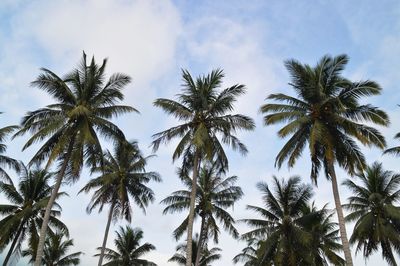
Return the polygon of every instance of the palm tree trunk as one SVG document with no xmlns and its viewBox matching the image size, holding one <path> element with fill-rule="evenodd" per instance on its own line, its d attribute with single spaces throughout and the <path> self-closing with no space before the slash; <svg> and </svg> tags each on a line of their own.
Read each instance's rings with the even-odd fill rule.
<svg viewBox="0 0 400 266">
<path fill-rule="evenodd" d="M 113 216 L 113 212 L 115 203 L 115 201 L 113 201 L 110 207 L 109 216 L 108 214 L 108 219 L 105 231 L 103 242 L 101 250 L 101 254 L 100 254 L 98 266 L 101 266 L 102 264 L 105 250 L 108 236 L 109 231 L 111 222 Z"/>
<path fill-rule="evenodd" d="M 345 222 L 338 188 L 336 175 L 333 163 L 330 163 L 328 167 L 329 167 L 328 171 L 331 178 L 332 187 L 333 191 L 334 198 L 338 219 L 340 235 L 342 243 L 346 264 L 348 266 L 353 266 L 352 258 L 349 243 L 347 236 L 345 225 Z"/>
<path fill-rule="evenodd" d="M 20 235 L 22 231 L 24 223 L 24 221 L 22 221 L 19 227 L 15 237 L 10 248 L 4 261 L 3 266 L 6 266 L 10 258 L 17 243 Z"/>
<path fill-rule="evenodd" d="M 195 266 L 199 266 L 199 264 L 201 256 L 202 249 L 203 243 L 204 238 L 205 240 L 205 236 L 204 236 L 207 232 L 206 233 L 206 228 L 205 223 L 206 225 L 205 219 L 206 218 L 202 217 L 200 233 L 199 237 L 197 253 L 196 254 Z"/>
<path fill-rule="evenodd" d="M 46 207 L 45 213 L 41 227 L 38 246 L 35 261 L 34 266 L 41 266 L 41 264 L 43 253 L 44 246 L 48 224 L 52 207 L 54 203 L 56 198 L 64 176 L 73 147 L 73 141 L 71 141 L 68 148 L 67 153 L 61 168 L 57 176 L 56 182 L 51 194 L 50 198 Z"/>
<path fill-rule="evenodd" d="M 197 185 L 197 179 L 199 170 L 200 158 L 199 153 L 200 152 L 196 151 L 194 157 L 193 169 L 192 182 L 192 188 L 190 198 L 190 207 L 188 221 L 187 239 L 186 260 L 186 266 L 192 266 L 192 248 L 193 228 L 194 218 L 195 204 Z"/>
</svg>

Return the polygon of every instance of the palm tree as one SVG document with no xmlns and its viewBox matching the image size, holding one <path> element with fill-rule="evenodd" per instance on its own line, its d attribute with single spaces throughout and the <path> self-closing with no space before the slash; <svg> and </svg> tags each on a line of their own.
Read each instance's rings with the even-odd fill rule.
<svg viewBox="0 0 400 266">
<path fill-rule="evenodd" d="M 154 103 L 154 105 L 161 108 L 166 112 L 178 118 L 183 123 L 154 135 L 153 136 L 154 140 L 152 144 L 154 151 L 158 150 L 160 144 L 168 142 L 178 137 L 180 140 L 172 156 L 174 160 L 184 155 L 183 165 L 187 167 L 186 163 L 190 163 L 192 171 L 192 185 L 188 220 L 187 239 L 187 250 L 188 266 L 191 260 L 193 224 L 194 219 L 197 178 L 201 162 L 201 158 L 205 157 L 210 160 L 215 156 L 226 169 L 228 166 L 228 161 L 221 142 L 239 150 L 244 155 L 247 151 L 245 145 L 235 136 L 236 130 L 252 130 L 255 126 L 253 120 L 246 116 L 238 114 L 228 114 L 234 110 L 233 105 L 237 97 L 245 92 L 245 85 L 235 85 L 219 92 L 224 75 L 222 70 L 216 69 L 206 76 L 200 76 L 194 81 L 189 72 L 183 69 L 183 75 L 184 87 L 182 93 L 177 96 L 177 101 L 166 99 L 157 99 Z M 217 137 L 221 135 L 221 141 Z M 192 156 L 184 156 L 189 154 Z"/>
<path fill-rule="evenodd" d="M 4 169 L 4 167 L 8 167 L 14 169 L 18 171 L 20 170 L 20 166 L 18 161 L 7 156 L 2 154 L 6 151 L 7 146 L 3 143 L 7 137 L 11 133 L 19 127 L 17 126 L 9 126 L 1 128 L 0 129 L 0 180 L 4 180 L 9 182 L 12 180 Z M 1 111 L 0 114 L 2 114 Z"/>
<path fill-rule="evenodd" d="M 350 244 L 357 244 L 357 252 L 362 249 L 364 257 L 368 258 L 371 254 L 379 249 L 380 244 L 383 258 L 391 265 L 397 265 L 393 250 L 400 254 L 400 207 L 393 205 L 400 202 L 400 175 L 392 172 L 384 170 L 381 163 L 376 162 L 364 170 L 357 173 L 356 177 L 359 183 L 352 180 L 348 179 L 343 183 L 352 193 L 353 196 L 349 197 L 348 203 L 343 206 L 350 211 L 346 218 L 347 221 L 355 221 L 356 223 L 350 239 Z"/>
<path fill-rule="evenodd" d="M 199 265 L 203 245 L 206 244 L 208 236 L 214 237 L 214 243 L 218 243 L 218 239 L 220 231 L 217 221 L 223 225 L 224 229 L 228 231 L 234 238 L 238 238 L 239 234 L 234 226 L 235 221 L 231 215 L 225 209 L 233 207 L 235 202 L 239 200 L 243 195 L 241 188 L 235 185 L 238 177 L 232 176 L 225 178 L 223 171 L 216 162 L 210 163 L 203 162 L 203 166 L 200 170 L 196 191 L 197 192 L 195 210 L 195 215 L 201 217 L 201 224 L 200 235 L 198 243 L 197 257 L 195 259 L 195 266 Z M 168 205 L 163 212 L 164 214 L 169 213 L 179 212 L 189 208 L 190 202 L 190 192 L 192 183 L 192 179 L 184 173 L 180 173 L 181 178 L 188 190 L 180 190 L 175 192 L 170 196 L 164 199 L 161 203 Z M 180 238 L 188 227 L 188 216 L 174 232 L 175 239 Z"/>
<path fill-rule="evenodd" d="M 351 253 L 347 237 L 343 212 L 341 205 L 335 170 L 335 163 L 344 168 L 352 176 L 357 169 L 365 168 L 365 159 L 354 138 L 364 145 L 379 147 L 383 149 L 386 145 L 384 137 L 375 128 L 365 125 L 365 123 L 387 126 L 389 122 L 387 114 L 378 108 L 368 104 L 364 105 L 359 104 L 359 99 L 368 96 L 380 94 L 382 88 L 376 83 L 370 80 L 365 81 L 353 82 L 342 77 L 341 73 L 348 61 L 348 56 L 340 55 L 336 57 L 324 56 L 315 67 L 304 65 L 295 60 L 286 61 L 285 65 L 291 75 L 291 81 L 290 85 L 295 90 L 297 97 L 289 96 L 281 93 L 269 95 L 267 99 L 279 102 L 262 105 L 261 110 L 265 115 L 265 124 L 268 125 L 283 122 L 287 124 L 277 132 L 280 138 L 290 137 L 277 156 L 275 163 L 279 167 L 287 160 L 289 167 L 293 167 L 308 143 L 311 159 L 311 178 L 315 184 L 322 165 L 326 175 L 331 182 L 338 217 L 340 233 L 347 265 L 352 265 Z"/>
<path fill-rule="evenodd" d="M 93 179 L 84 186 L 80 192 L 85 191 L 96 190 L 87 209 L 89 213 L 94 209 L 98 207 L 100 212 L 105 205 L 109 204 L 109 214 L 102 247 L 98 265 L 101 266 L 106 245 L 110 226 L 112 219 L 124 218 L 131 223 L 132 212 L 130 198 L 131 197 L 138 207 L 144 211 L 149 202 L 154 202 L 154 192 L 145 185 L 151 181 L 161 181 L 157 172 L 146 172 L 145 167 L 149 157 L 144 157 L 140 151 L 136 141 L 131 142 L 121 141 L 115 145 L 114 154 L 108 151 L 104 152 L 104 165 L 96 168 L 93 171 L 101 175 Z"/>
<path fill-rule="evenodd" d="M 0 214 L 5 216 L 0 222 L 0 248 L 3 249 L 7 244 L 11 243 L 9 250 L 4 261 L 3 265 L 7 265 L 12 254 L 16 254 L 18 256 L 21 250 L 21 245 L 28 236 L 29 245 L 36 248 L 38 240 L 38 231 L 42 223 L 45 209 L 53 188 L 48 184 L 53 175 L 43 169 L 29 170 L 21 163 L 20 170 L 21 175 L 18 190 L 13 183 L 8 183 L 0 182 L 0 191 L 12 204 L 0 204 Z M 52 228 L 56 228 L 62 230 L 68 234 L 68 229 L 61 221 L 57 219 L 61 212 L 61 208 L 55 201 L 54 206 L 50 214 L 49 222 Z M 57 193 L 56 198 L 67 193 Z"/>
<path fill-rule="evenodd" d="M 118 231 L 120 232 L 116 231 L 117 237 L 114 242 L 116 247 L 117 251 L 107 248 L 105 249 L 105 253 L 104 257 L 109 261 L 103 266 L 128 266 L 132 265 L 145 266 L 156 266 L 155 263 L 139 258 L 156 248 L 153 245 L 148 243 L 141 245 L 140 242 L 143 237 L 143 232 L 140 228 L 136 228 L 132 229 L 130 226 L 126 226 L 126 228 L 120 227 Z M 101 251 L 101 246 L 96 249 Z M 100 254 L 96 254 L 95 256 L 100 256 Z"/>
<path fill-rule="evenodd" d="M 77 181 L 85 159 L 90 163 L 96 162 L 92 157 L 97 159 L 102 150 L 99 139 L 99 135 L 113 140 L 125 138 L 122 131 L 110 121 L 111 118 L 127 112 L 136 111 L 133 107 L 116 104 L 124 98 L 121 89 L 131 81 L 129 76 L 120 73 L 114 74 L 105 83 L 105 75 L 106 59 L 100 67 L 93 58 L 88 66 L 85 52 L 80 66 L 63 78 L 59 77 L 48 69 L 42 68 L 42 73 L 31 84 L 46 92 L 55 99 L 55 103 L 27 114 L 22 120 L 22 128 L 17 132 L 16 136 L 30 132 L 32 135 L 22 149 L 26 149 L 34 143 L 46 140 L 45 142 L 33 157 L 31 163 L 40 163 L 47 159 L 47 168 L 55 161 L 59 160 L 59 167 L 55 185 L 50 199 L 47 206 L 43 224 L 40 231 L 40 237 L 36 259 L 35 266 L 40 266 L 50 211 L 62 181 Z"/>
<path fill-rule="evenodd" d="M 311 187 L 300 183 L 300 177 L 290 177 L 287 182 L 278 180 L 274 175 L 273 179 L 274 185 L 274 192 L 272 192 L 266 183 L 261 182 L 257 184 L 258 189 L 263 193 L 263 200 L 266 208 L 259 207 L 251 205 L 247 205 L 247 209 L 254 211 L 260 215 L 263 219 L 242 219 L 245 223 L 254 229 L 242 235 L 242 239 L 258 239 L 266 242 L 261 246 L 262 249 L 259 255 L 262 265 L 266 264 L 283 265 L 287 266 L 310 265 L 310 260 L 307 253 L 311 237 L 302 227 L 302 223 L 307 219 L 314 219 L 310 216 L 307 217 L 303 215 L 302 210 L 308 203 L 313 194 Z"/>
<path fill-rule="evenodd" d="M 306 206 L 302 210 L 304 218 L 308 216 L 312 219 L 304 219 L 301 223 L 304 230 L 311 234 L 310 248 L 308 252 L 311 258 L 311 265 L 318 266 L 322 265 L 326 266 L 331 265 L 345 265 L 345 260 L 336 253 L 342 250 L 342 245 L 338 243 L 339 237 L 339 232 L 337 228 L 337 223 L 331 221 L 334 213 L 326 208 L 326 204 L 322 209 L 317 209 L 314 204 Z"/>
<path fill-rule="evenodd" d="M 202 246 L 201 251 L 199 262 L 199 266 L 210 266 L 210 263 L 219 260 L 221 256 L 219 253 L 222 249 L 216 247 L 209 249 L 208 248 L 207 244 Z M 186 255 L 186 251 L 187 247 L 186 243 L 180 243 L 176 248 L 176 253 L 167 261 L 171 262 L 175 262 L 179 265 L 187 265 Z M 199 248 L 198 250 L 199 244 L 199 234 L 196 233 L 194 239 L 192 239 L 192 257 L 191 255 L 192 260 L 190 264 L 191 266 L 195 265 L 198 254 Z"/>
<path fill-rule="evenodd" d="M 44 255 L 42 261 L 42 265 L 47 266 L 62 266 L 79 265 L 80 261 L 80 256 L 84 253 L 80 252 L 76 252 L 71 254 L 67 254 L 69 250 L 73 245 L 73 239 L 63 240 L 64 237 L 68 237 L 64 232 L 58 231 L 57 232 L 48 234 L 45 242 L 44 251 Z M 34 263 L 36 254 L 36 249 L 27 249 L 22 252 L 22 256 L 26 257 L 30 257 L 30 263 Z"/>
<path fill-rule="evenodd" d="M 319 210 L 313 204 L 301 207 L 301 212 L 302 218 L 298 220 L 298 224 L 303 230 L 309 234 L 309 243 L 306 244 L 304 252 L 308 257 L 304 260 L 299 260 L 297 265 L 311 265 L 315 266 L 326 265 L 344 265 L 345 261 L 336 252 L 341 250 L 342 246 L 336 242 L 339 240 L 339 233 L 337 229 L 337 224 L 331 221 L 332 219 L 333 213 L 327 209 L 326 206 Z M 244 266 L 261 265 L 274 265 L 274 259 L 272 258 L 268 261 L 262 262 L 265 248 L 270 244 L 268 239 L 262 239 L 262 236 L 258 235 L 256 237 L 248 239 L 248 245 L 244 248 L 240 254 L 236 255 L 233 259 L 233 263 L 244 262 Z"/>
</svg>

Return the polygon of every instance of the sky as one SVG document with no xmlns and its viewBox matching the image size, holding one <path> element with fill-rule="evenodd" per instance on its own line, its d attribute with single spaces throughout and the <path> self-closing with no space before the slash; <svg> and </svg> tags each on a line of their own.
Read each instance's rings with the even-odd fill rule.
<svg viewBox="0 0 400 266">
<path fill-rule="evenodd" d="M 225 75 L 223 87 L 245 83 L 248 92 L 239 98 L 235 107 L 235 112 L 250 116 L 255 120 L 256 130 L 252 132 L 239 132 L 239 137 L 248 146 L 249 154 L 244 157 L 227 148 L 230 165 L 229 175 L 237 175 L 245 196 L 230 212 L 236 219 L 255 218 L 255 214 L 245 210 L 246 204 L 262 206 L 261 197 L 255 186 L 260 181 L 270 183 L 273 175 L 284 178 L 299 174 L 305 183 L 309 183 L 310 165 L 306 150 L 302 159 L 291 169 L 274 169 L 274 158 L 284 143 L 276 134 L 279 126 L 264 126 L 259 108 L 265 101 L 265 97 L 274 92 L 293 93 L 288 85 L 289 76 L 282 62 L 292 58 L 313 66 L 324 54 L 336 55 L 346 53 L 351 59 L 342 75 L 355 81 L 368 79 L 376 81 L 383 87 L 382 95 L 372 97 L 366 100 L 384 110 L 390 115 L 391 123 L 390 128 L 379 128 L 386 137 L 389 148 L 399 144 L 392 138 L 400 129 L 400 93 L 398 89 L 400 82 L 400 4 L 398 0 L 366 1 L 289 1 L 258 0 L 247 1 L 133 0 L 43 1 L 1 0 L 0 5 L 0 105 L 0 127 L 18 123 L 25 113 L 52 103 L 52 99 L 40 90 L 29 85 L 40 73 L 40 67 L 45 67 L 62 76 L 77 65 L 84 51 L 99 62 L 104 58 L 108 58 L 107 74 L 122 72 L 131 75 L 133 82 L 124 89 L 125 98 L 123 102 L 139 110 L 140 114 L 128 114 L 114 120 L 130 139 L 138 140 L 144 154 L 151 154 L 151 135 L 175 125 L 177 121 L 151 105 L 156 98 L 173 98 L 181 89 L 181 69 L 188 69 L 193 76 L 205 74 L 216 68 L 223 68 Z M 158 203 L 173 191 L 183 188 L 174 172 L 180 161 L 172 163 L 172 153 L 176 141 L 169 145 L 162 146 L 149 163 L 147 170 L 159 172 L 164 182 L 150 184 L 156 195 L 156 201 L 147 208 L 146 215 L 135 207 L 131 226 L 143 228 L 145 241 L 153 244 L 158 248 L 146 257 L 160 265 L 175 265 L 166 261 L 173 255 L 177 244 L 171 234 L 186 214 L 162 215 L 163 206 Z M 61 187 L 71 196 L 60 200 L 63 210 L 61 218 L 68 226 L 75 245 L 71 251 L 82 251 L 81 265 L 96 265 L 95 248 L 101 244 L 106 223 L 107 212 L 87 214 L 85 209 L 91 195 L 76 194 L 91 177 L 85 169 L 78 183 Z M 232 265 L 232 259 L 245 245 L 222 232 L 219 245 L 222 250 L 222 259 L 213 265 L 219 266 Z M 383 156 L 381 150 L 366 147 L 362 149 L 369 163 L 380 161 L 387 170 L 399 171 L 398 159 L 387 155 Z M 38 146 L 20 151 L 27 137 L 20 137 L 8 143 L 7 155 L 28 162 Z M 321 175 L 314 199 L 319 206 L 328 203 L 330 208 L 334 207 L 330 183 Z M 360 253 L 354 259 L 356 265 L 386 265 L 378 252 L 365 262 Z M 108 245 L 113 246 L 114 231 L 126 222 L 122 221 L 112 225 Z M 340 186 L 342 201 L 346 201 L 349 191 Z M 339 183 L 349 176 L 345 172 L 338 170 Z M 239 232 L 244 233 L 249 229 L 238 223 Z M 0 204 L 7 202 L 0 194 Z M 347 225 L 348 235 L 352 230 L 352 225 Z M 20 260 L 18 265 L 26 265 L 25 260 Z M 19 178 L 14 174 L 14 183 Z"/>
</svg>

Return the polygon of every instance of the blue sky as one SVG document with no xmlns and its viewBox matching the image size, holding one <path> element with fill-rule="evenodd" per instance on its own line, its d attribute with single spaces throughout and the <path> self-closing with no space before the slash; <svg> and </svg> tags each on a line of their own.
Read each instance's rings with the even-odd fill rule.
<svg viewBox="0 0 400 266">
<path fill-rule="evenodd" d="M 231 212 L 237 219 L 255 216 L 244 209 L 246 204 L 261 205 L 260 196 L 255 188 L 257 181 L 269 181 L 274 174 L 280 177 L 300 174 L 308 184 L 309 166 L 306 151 L 303 159 L 290 171 L 284 167 L 280 170 L 274 168 L 274 158 L 283 143 L 276 135 L 277 127 L 264 127 L 258 109 L 268 94 L 276 91 L 290 93 L 288 74 L 283 65 L 284 60 L 291 58 L 313 65 L 322 55 L 348 53 L 350 61 L 343 75 L 353 80 L 368 79 L 377 81 L 383 88 L 383 94 L 367 100 L 388 112 L 391 119 L 391 127 L 383 129 L 389 146 L 398 144 L 392 138 L 400 129 L 399 89 L 400 79 L 400 1 L 388 1 L 163 1 L 100 0 L 84 1 L 21 1 L 3 0 L 0 4 L 0 111 L 5 112 L 0 117 L 0 126 L 18 123 L 25 113 L 51 103 L 51 99 L 29 84 L 39 73 L 39 67 L 46 67 L 61 75 L 73 68 L 79 62 L 83 49 L 89 55 L 94 55 L 99 62 L 105 57 L 109 58 L 108 73 L 123 72 L 132 76 L 134 82 L 125 89 L 126 98 L 124 102 L 140 110 L 141 115 L 131 114 L 117 119 L 116 123 L 125 131 L 128 138 L 137 139 L 146 154 L 150 154 L 151 135 L 175 124 L 174 120 L 152 106 L 153 100 L 159 97 L 172 98 L 181 88 L 180 68 L 188 69 L 193 75 L 206 73 L 217 67 L 224 68 L 226 76 L 224 86 L 240 83 L 247 85 L 248 93 L 238 100 L 236 111 L 254 117 L 257 127 L 256 132 L 239 134 L 251 152 L 244 158 L 229 150 L 230 175 L 238 175 L 246 197 Z M 176 244 L 170 234 L 184 215 L 161 215 L 163 207 L 157 203 L 175 190 L 182 188 L 174 172 L 177 164 L 172 164 L 171 156 L 174 143 L 160 149 L 150 163 L 148 170 L 160 172 L 164 182 L 153 186 L 157 198 L 155 203 L 148 208 L 146 217 L 134 207 L 133 226 L 140 226 L 144 231 L 145 240 L 156 245 L 157 249 L 148 256 L 160 265 L 172 265 L 165 262 L 173 254 Z M 62 188 L 71 195 L 62 201 L 63 211 L 62 218 L 69 227 L 77 250 L 85 252 L 81 265 L 95 265 L 94 248 L 100 245 L 106 221 L 106 213 L 86 215 L 85 208 L 90 196 L 75 194 L 90 178 L 85 170 L 79 182 Z M 231 265 L 231 259 L 245 246 L 222 233 L 221 244 L 223 259 L 215 265 Z M 364 148 L 368 162 L 382 161 L 387 169 L 398 171 L 398 159 L 381 155 L 381 150 Z M 330 184 L 322 176 L 315 192 L 315 200 L 320 205 L 328 203 L 333 207 Z M 26 138 L 19 138 L 9 144 L 8 154 L 27 162 L 37 147 L 21 152 L 21 148 Z M 384 265 L 379 253 L 366 262 L 360 255 L 355 257 L 356 265 Z M 349 193 L 341 187 L 342 201 Z M 344 172 L 338 171 L 341 181 L 348 176 Z M 247 228 L 239 224 L 240 231 L 245 232 Z M 0 195 L 0 203 L 5 201 Z"/>
</svg>

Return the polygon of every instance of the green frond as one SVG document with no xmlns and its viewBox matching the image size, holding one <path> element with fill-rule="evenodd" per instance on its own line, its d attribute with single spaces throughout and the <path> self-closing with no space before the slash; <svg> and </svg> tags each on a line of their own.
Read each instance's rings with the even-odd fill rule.
<svg viewBox="0 0 400 266">
<path fill-rule="evenodd" d="M 381 92 L 381 87 L 375 82 L 367 80 L 367 81 L 354 82 L 350 84 L 349 85 L 348 87 L 344 88 L 338 96 L 339 100 L 344 102 L 350 98 L 354 98 L 357 99 L 374 95 L 379 95 Z"/>
<path fill-rule="evenodd" d="M 384 154 L 393 154 L 391 155 L 399 156 L 400 154 L 400 146 L 398 146 L 391 148 L 387 149 L 382 153 Z"/>
<path fill-rule="evenodd" d="M 178 102 L 172 100 L 160 98 L 160 99 L 155 100 L 153 104 L 154 106 L 159 107 L 164 110 L 167 114 L 171 114 L 172 115 L 180 120 L 188 120 L 192 118 L 193 116 L 192 110 L 191 110 L 182 104 Z"/>
</svg>

